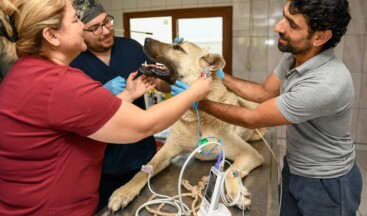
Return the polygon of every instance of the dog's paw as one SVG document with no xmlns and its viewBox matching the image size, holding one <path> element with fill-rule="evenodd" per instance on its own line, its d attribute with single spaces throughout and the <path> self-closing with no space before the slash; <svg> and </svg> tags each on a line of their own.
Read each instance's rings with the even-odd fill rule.
<svg viewBox="0 0 367 216">
<path fill-rule="evenodd" d="M 244 187 L 243 187 L 239 198 L 236 204 L 237 207 L 242 210 L 248 210 L 250 208 L 251 202 L 251 193 Z M 238 194 L 231 193 L 226 195 L 227 199 L 232 202 L 232 201 L 236 196 Z"/>
<path fill-rule="evenodd" d="M 236 204 L 237 207 L 243 210 L 248 210 L 250 208 L 251 202 L 251 193 L 246 190 L 248 189 L 244 188 L 242 189 L 244 189 L 241 194 L 241 198 L 240 199 Z"/>
<path fill-rule="evenodd" d="M 127 206 L 139 193 L 139 191 L 137 192 L 130 188 L 124 186 L 114 191 L 109 200 L 108 207 L 112 212 L 116 212 L 117 211 L 121 208 L 123 208 Z"/>
</svg>

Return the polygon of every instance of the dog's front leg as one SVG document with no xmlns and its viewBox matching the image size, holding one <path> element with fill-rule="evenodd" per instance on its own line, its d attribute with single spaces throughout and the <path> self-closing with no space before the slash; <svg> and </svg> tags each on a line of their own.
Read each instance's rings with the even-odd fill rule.
<svg viewBox="0 0 367 216">
<path fill-rule="evenodd" d="M 115 211 L 119 210 L 121 207 L 125 207 L 139 194 L 141 190 L 146 184 L 148 180 L 149 175 L 147 173 L 140 171 L 127 183 L 118 189 L 114 191 L 109 200 L 108 207 L 110 210 Z M 174 147 L 174 145 L 170 145 L 168 141 L 157 153 L 148 164 L 153 167 L 153 176 L 161 171 L 169 165 L 172 158 L 181 153 L 181 149 Z"/>
</svg>

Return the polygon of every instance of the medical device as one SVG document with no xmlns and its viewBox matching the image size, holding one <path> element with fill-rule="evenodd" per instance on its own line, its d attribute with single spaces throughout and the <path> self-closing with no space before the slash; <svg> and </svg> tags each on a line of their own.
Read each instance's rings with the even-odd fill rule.
<svg viewBox="0 0 367 216">
<path fill-rule="evenodd" d="M 232 215 L 225 205 L 223 203 L 219 203 L 220 193 L 222 182 L 224 181 L 225 177 L 225 172 L 219 170 L 215 167 L 213 166 L 210 171 L 209 179 L 208 182 L 205 193 L 204 198 L 201 204 L 200 208 L 198 212 L 198 216 L 230 216 Z"/>
</svg>

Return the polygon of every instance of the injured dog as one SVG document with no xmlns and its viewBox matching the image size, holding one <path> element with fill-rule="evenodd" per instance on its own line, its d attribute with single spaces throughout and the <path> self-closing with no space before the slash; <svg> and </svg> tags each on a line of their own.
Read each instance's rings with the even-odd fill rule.
<svg viewBox="0 0 367 216">
<path fill-rule="evenodd" d="M 148 38 L 146 38 L 144 46 L 144 51 L 152 60 L 164 64 L 164 66 L 154 66 L 150 65 L 142 66 L 141 71 L 146 74 L 155 76 L 164 80 L 172 84 L 176 79 L 189 84 L 199 77 L 204 70 L 209 70 L 213 72 L 209 79 L 212 79 L 210 92 L 207 98 L 209 100 L 255 109 L 258 104 L 244 100 L 238 97 L 233 93 L 227 90 L 218 76 L 215 71 L 224 67 L 225 63 L 224 59 L 218 54 L 211 54 L 193 43 L 186 41 L 175 44 L 167 44 Z M 201 134 L 201 139 L 206 137 L 213 136 L 220 138 L 223 142 L 225 154 L 228 159 L 234 161 L 232 168 L 238 171 L 242 178 L 248 175 L 250 171 L 263 164 L 264 158 L 246 141 L 253 141 L 258 140 L 262 137 L 253 130 L 251 130 L 224 122 L 204 112 L 199 111 L 201 122 L 200 128 Z M 195 150 L 195 145 L 197 141 L 198 121 L 195 110 L 191 108 L 171 127 L 170 132 L 165 143 L 148 164 L 152 166 L 154 171 L 153 175 L 155 175 L 167 167 L 175 156 Z M 116 211 L 121 207 L 125 207 L 137 196 L 148 181 L 148 174 L 144 172 L 140 171 L 127 183 L 115 191 L 110 198 L 108 206 L 112 211 Z M 228 184 L 227 197 L 235 197 L 239 188 L 238 182 L 233 174 L 229 174 L 226 180 Z M 239 208 L 243 208 L 247 209 L 251 203 L 250 194 L 245 187 L 241 190 L 242 202 L 236 204 Z M 195 157 L 201 160 L 213 160 L 215 157 L 198 153 Z M 213 152 L 213 154 L 218 154 L 221 148 L 216 148 L 217 152 Z M 262 128 L 260 133 L 264 134 L 266 129 Z"/>
</svg>

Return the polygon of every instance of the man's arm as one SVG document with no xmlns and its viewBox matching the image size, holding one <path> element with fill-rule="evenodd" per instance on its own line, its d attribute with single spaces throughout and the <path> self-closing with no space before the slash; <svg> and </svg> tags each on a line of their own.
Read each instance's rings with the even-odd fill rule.
<svg viewBox="0 0 367 216">
<path fill-rule="evenodd" d="M 243 80 L 238 79 L 230 75 L 226 74 L 223 80 L 224 85 L 230 90 L 239 96 L 247 100 L 256 102 L 261 103 L 271 98 L 275 97 L 279 95 L 280 91 L 281 80 L 272 72 L 267 78 L 264 83 L 260 84 L 249 81 Z"/>
<path fill-rule="evenodd" d="M 200 101 L 199 105 L 199 109 L 208 113 L 226 122 L 244 127 L 253 129 L 263 127 L 268 127 L 287 124 L 291 124 L 282 114 L 279 110 L 276 103 L 276 96 L 262 103 L 254 110 L 247 109 L 243 107 L 219 103 L 206 100 Z"/>
<path fill-rule="evenodd" d="M 170 84 L 169 84 L 163 80 L 159 79 L 156 79 L 154 83 L 155 84 L 155 88 L 159 91 L 165 93 L 170 93 L 171 91 Z"/>
</svg>

